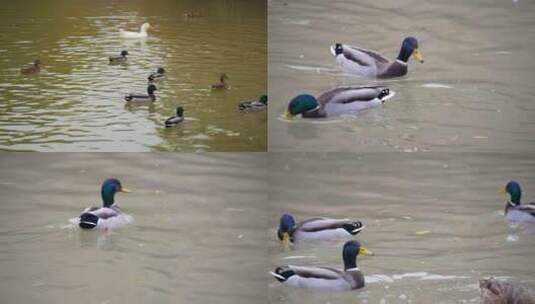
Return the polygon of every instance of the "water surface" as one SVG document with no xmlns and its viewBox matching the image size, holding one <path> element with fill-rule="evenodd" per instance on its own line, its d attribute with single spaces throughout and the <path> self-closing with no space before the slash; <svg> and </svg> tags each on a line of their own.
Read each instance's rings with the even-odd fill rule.
<svg viewBox="0 0 535 304">
<path fill-rule="evenodd" d="M 120 2 L 75 0 L 32 1 L 22 0 L 0 8 L 0 150 L 62 151 L 266 151 L 267 116 L 265 112 L 243 114 L 238 111 L 237 104 L 241 101 L 256 98 L 266 92 L 267 55 L 266 50 L 266 4 L 261 1 L 224 0 L 204 2 L 189 1 L 138 1 Z M 123 96 L 128 93 L 146 93 L 147 78 L 158 66 L 167 69 L 167 79 L 157 84 L 158 101 L 149 106 L 125 106 Z M 119 37 L 119 28 L 137 31 L 143 22 L 148 22 L 153 26 L 146 40 L 126 40 Z M 182 126 L 170 129 L 164 127 L 163 122 L 174 113 L 177 105 L 183 105 L 187 119 Z M 39 57 L 44 64 L 44 70 L 37 76 L 19 76 L 19 68 L 32 61 Z M 125 48 L 130 54 L 127 65 L 109 66 L 107 56 L 119 54 Z M 230 89 L 222 92 L 211 91 L 210 85 L 218 81 L 219 75 L 224 72 L 229 76 Z M 203 15 L 195 18 L 183 17 L 186 12 Z"/>
<path fill-rule="evenodd" d="M 293 1 L 272 0 L 268 2 L 269 16 L 269 88 L 271 100 L 269 131 L 269 148 L 274 151 L 487 151 L 535 151 L 535 115 L 534 90 L 535 63 L 533 59 L 535 48 L 535 3 L 531 1 L 510 1 L 504 0 L 482 1 L 395 1 L 391 0 L 369 1 L 319 1 L 315 0 Z M 384 106 L 328 124 L 302 122 L 289 123 L 280 119 L 290 99 L 301 93 L 318 94 L 324 90 L 340 85 L 361 85 L 375 83 L 369 80 L 343 75 L 329 51 L 329 46 L 337 41 L 376 50 L 391 58 L 397 57 L 402 39 L 408 36 L 418 37 L 425 64 L 410 62 L 408 77 L 380 82 L 387 85 L 398 94 Z"/>
<path fill-rule="evenodd" d="M 266 217 L 265 171 L 266 161 L 264 154 L 213 154 L 207 155 L 175 154 L 102 154 L 71 153 L 37 154 L 5 154 L 0 157 L 0 259 L 0 303 L 73 303 L 85 299 L 94 303 L 259 303 L 265 303 L 267 256 L 265 241 Z M 120 229 L 109 232 L 85 231 L 69 227 L 68 219 L 77 215 L 84 207 L 100 204 L 100 183 L 109 176 L 118 177 L 133 193 L 116 195 L 116 201 L 124 211 L 133 217 L 134 222 Z"/>
<path fill-rule="evenodd" d="M 356 239 L 377 254 L 372 257 L 358 257 L 358 266 L 366 276 L 367 286 L 362 290 L 346 292 L 315 292 L 282 285 L 272 278 L 267 291 L 272 303 L 479 303 L 479 278 L 493 276 L 535 290 L 535 265 L 532 261 L 535 250 L 535 234 L 530 234 L 522 227 L 512 228 L 506 222 L 503 215 L 506 200 L 499 192 L 511 178 L 523 184 L 524 200 L 533 201 L 535 197 L 535 157 L 524 154 L 446 154 L 442 153 L 416 154 L 382 153 L 356 155 L 337 153 L 274 153 L 270 160 L 270 206 L 269 253 L 272 269 L 283 264 L 342 267 L 341 249 L 345 240 L 329 243 L 304 243 L 289 250 L 284 249 L 276 237 L 276 229 L 281 213 L 290 212 L 299 220 L 315 216 L 324 216 L 360 219 L 367 227 Z"/>
</svg>

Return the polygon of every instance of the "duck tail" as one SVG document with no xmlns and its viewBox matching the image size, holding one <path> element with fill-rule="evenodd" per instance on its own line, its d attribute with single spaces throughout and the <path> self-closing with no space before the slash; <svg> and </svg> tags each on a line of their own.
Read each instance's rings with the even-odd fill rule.
<svg viewBox="0 0 535 304">
<path fill-rule="evenodd" d="M 244 110 L 248 109 L 251 105 L 251 102 L 245 101 L 246 102 L 241 102 L 239 105 L 239 109 L 243 111 Z"/>
<path fill-rule="evenodd" d="M 131 101 L 133 98 L 133 96 L 131 95 L 127 95 L 124 97 L 125 101 Z"/>
<path fill-rule="evenodd" d="M 289 278 L 294 275 L 295 275 L 295 271 L 294 271 L 288 267 L 277 267 L 274 272 L 270 272 L 270 274 L 276 278 L 280 283 L 284 282 Z"/>
<path fill-rule="evenodd" d="M 389 95 L 390 95 L 390 90 L 387 88 L 385 88 L 379 93 L 378 98 L 382 100 Z"/>
<path fill-rule="evenodd" d="M 83 213 L 80 217 L 79 227 L 83 229 L 92 229 L 96 227 L 98 223 L 99 217 L 91 213 L 85 212 L 87 213 Z"/>
<path fill-rule="evenodd" d="M 337 57 L 338 55 L 343 53 L 343 47 L 341 43 L 336 43 L 330 47 L 330 50 L 333 56 Z"/>
<path fill-rule="evenodd" d="M 356 221 L 346 224 L 343 225 L 343 228 L 352 235 L 355 235 L 362 231 L 365 227 L 360 221 Z"/>
</svg>

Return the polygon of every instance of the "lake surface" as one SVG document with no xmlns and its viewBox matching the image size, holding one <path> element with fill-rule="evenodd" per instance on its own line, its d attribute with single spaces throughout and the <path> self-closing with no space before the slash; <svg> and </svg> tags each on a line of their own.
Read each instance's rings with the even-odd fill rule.
<svg viewBox="0 0 535 304">
<path fill-rule="evenodd" d="M 75 0 L 29 1 L 14 1 L 0 10 L 0 150 L 60 151 L 265 151 L 267 146 L 267 112 L 239 113 L 237 106 L 240 101 L 255 99 L 267 91 L 266 2 L 260 1 L 222 0 L 205 2 L 193 1 L 138 1 L 120 2 Z M 123 98 L 128 93 L 146 93 L 148 75 L 159 67 L 164 67 L 168 73 L 166 79 L 156 84 L 158 100 L 150 106 L 125 106 Z M 153 25 L 146 40 L 124 39 L 119 37 L 119 28 L 137 32 L 144 21 Z M 174 114 L 178 105 L 184 106 L 186 121 L 180 127 L 165 129 L 163 121 Z M 20 68 L 38 58 L 44 63 L 44 69 L 36 76 L 20 76 Z M 130 54 L 127 65 L 108 65 L 108 56 L 119 54 L 125 48 Z M 217 82 L 221 73 L 229 75 L 230 90 L 212 92 L 210 85 Z M 201 17 L 184 17 L 187 12 Z"/>
<path fill-rule="evenodd" d="M 267 279 L 264 270 L 269 269 L 266 247 L 266 181 L 265 174 L 266 154 L 213 154 L 207 155 L 130 153 L 126 154 L 74 153 L 35 154 L 3 153 L 0 157 L 0 259 L 0 298 L 2 303 L 72 303 L 76 302 L 113 303 L 256 303 L 265 303 Z M 79 215 L 80 211 L 87 206 L 100 204 L 100 185 L 104 178 L 116 176 L 133 193 L 117 195 L 116 201 L 124 211 L 133 217 L 133 223 L 112 232 L 84 231 L 69 226 L 68 219 Z"/>
<path fill-rule="evenodd" d="M 356 237 L 365 246 L 376 253 L 375 257 L 358 257 L 358 266 L 366 276 L 367 286 L 362 290 L 338 293 L 314 292 L 282 285 L 272 278 L 268 290 L 270 303 L 480 303 L 478 282 L 480 278 L 491 276 L 522 285 L 535 292 L 535 265 L 532 261 L 535 250 L 535 234 L 528 234 L 523 227 L 509 227 L 504 218 L 505 197 L 499 192 L 511 178 L 519 181 L 523 187 L 524 202 L 535 201 L 535 157 L 527 154 L 455 154 L 435 153 L 421 154 L 379 153 L 370 154 L 315 153 L 270 153 L 270 228 L 267 233 L 271 238 L 269 249 L 272 269 L 279 265 L 319 265 L 342 268 L 341 249 L 345 240 L 329 243 L 304 243 L 285 251 L 275 235 L 281 213 L 291 212 L 299 220 L 315 216 L 361 219 L 367 228 Z"/>
<path fill-rule="evenodd" d="M 323 1 L 313 0 L 293 1 L 273 0 L 268 2 L 269 18 L 269 89 L 271 102 L 269 125 L 269 150 L 274 151 L 394 151 L 398 152 L 429 151 L 535 151 L 535 108 L 533 79 L 535 75 L 535 17 L 535 2 L 496 0 L 488 1 L 401 1 L 390 0 L 368 1 Z M 325 90 L 340 85 L 362 85 L 376 82 L 342 74 L 329 50 L 329 46 L 337 41 L 379 51 L 390 58 L 396 58 L 403 39 L 408 36 L 418 37 L 425 64 L 409 62 L 409 76 L 394 80 L 382 81 L 398 94 L 382 107 L 342 118 L 310 122 L 301 120 L 291 122 L 281 119 L 289 100 L 298 94 L 307 93 L 316 95 Z"/>
</svg>

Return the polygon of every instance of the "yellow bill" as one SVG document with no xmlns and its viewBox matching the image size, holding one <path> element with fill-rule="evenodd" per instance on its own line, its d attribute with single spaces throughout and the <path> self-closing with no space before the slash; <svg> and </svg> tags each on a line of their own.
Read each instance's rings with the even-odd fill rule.
<svg viewBox="0 0 535 304">
<path fill-rule="evenodd" d="M 285 116 L 286 119 L 293 119 L 294 115 L 293 115 L 288 111 L 286 111 Z"/>
<path fill-rule="evenodd" d="M 372 255 L 370 256 L 376 255 L 373 252 L 364 247 L 360 247 L 359 254 L 360 255 Z"/>
<path fill-rule="evenodd" d="M 414 59 L 419 61 L 421 63 L 425 62 L 424 61 L 421 53 L 418 49 L 414 49 L 413 53 L 412 54 L 412 55 Z"/>
<path fill-rule="evenodd" d="M 124 187 L 121 187 L 121 188 L 120 192 L 127 193 L 133 192 L 132 191 Z"/>
</svg>

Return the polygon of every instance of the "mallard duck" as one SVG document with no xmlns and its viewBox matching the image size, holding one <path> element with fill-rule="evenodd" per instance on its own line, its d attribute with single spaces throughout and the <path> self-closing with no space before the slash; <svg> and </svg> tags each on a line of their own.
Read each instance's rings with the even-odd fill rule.
<svg viewBox="0 0 535 304">
<path fill-rule="evenodd" d="M 346 242 L 343 247 L 342 255 L 344 264 L 344 271 L 328 267 L 313 267 L 293 266 L 289 265 L 285 266 L 277 267 L 274 272 L 270 272 L 279 282 L 290 285 L 309 289 L 339 291 L 358 289 L 365 286 L 365 281 L 364 276 L 357 266 L 357 255 L 374 255 L 369 250 L 361 246 L 358 241 L 352 240 Z"/>
<path fill-rule="evenodd" d="M 115 202 L 114 197 L 117 192 L 122 192 L 127 193 L 131 191 L 122 186 L 119 180 L 115 178 L 109 178 L 104 181 L 101 188 L 101 195 L 103 203 L 103 207 L 89 207 L 83 210 L 80 216 L 69 221 L 74 224 L 78 225 L 81 229 L 99 229 L 103 230 L 117 228 L 131 222 L 131 217 L 123 213 Z"/>
<path fill-rule="evenodd" d="M 125 100 L 129 102 L 131 101 L 134 102 L 147 102 L 149 101 L 154 102 L 156 99 L 154 92 L 158 90 L 154 84 L 149 84 L 147 88 L 147 95 L 136 95 L 130 94 L 125 96 Z"/>
<path fill-rule="evenodd" d="M 152 26 L 148 23 L 143 23 L 145 24 L 142 24 L 139 32 L 136 32 L 126 31 L 122 29 L 120 29 L 120 35 L 125 38 L 143 38 L 148 37 L 148 35 L 147 30 Z"/>
<path fill-rule="evenodd" d="M 305 94 L 294 97 L 289 103 L 286 118 L 291 118 L 300 114 L 305 118 L 324 118 L 330 116 L 360 111 L 380 105 L 393 96 L 394 92 L 383 86 L 349 86 L 345 87 L 339 87 L 323 92 L 317 98 L 311 95 Z"/>
<path fill-rule="evenodd" d="M 121 63 L 125 63 L 127 60 L 128 51 L 124 50 L 119 54 L 121 55 L 115 56 L 110 56 L 109 59 L 109 63 L 112 64 Z"/>
<path fill-rule="evenodd" d="M 20 73 L 21 71 L 21 74 L 29 75 L 32 74 L 36 74 L 40 72 L 41 66 L 41 61 L 38 59 L 33 62 L 33 64 L 29 67 L 21 68 Z"/>
<path fill-rule="evenodd" d="M 348 219 L 336 219 L 321 217 L 310 218 L 296 224 L 296 222 L 293 216 L 289 214 L 285 214 L 281 217 L 277 235 L 280 240 L 284 242 L 297 242 L 307 240 L 334 240 L 339 238 L 350 237 L 357 234 L 365 228 L 362 222 Z"/>
<path fill-rule="evenodd" d="M 239 105 L 239 110 L 244 111 L 255 111 L 262 110 L 267 108 L 268 99 L 267 95 L 262 95 L 258 100 L 248 101 L 241 102 Z"/>
<path fill-rule="evenodd" d="M 506 282 L 501 282 L 492 277 L 488 279 L 483 279 L 479 281 L 480 291 L 480 298 L 482 304 L 535 304 L 535 300 L 534 296 L 521 286 L 515 286 L 510 283 Z"/>
<path fill-rule="evenodd" d="M 165 75 L 165 69 L 160 67 L 160 68 L 157 69 L 157 71 L 153 73 L 148 76 L 148 81 L 151 82 L 157 81 L 163 79 Z"/>
<path fill-rule="evenodd" d="M 228 88 L 228 84 L 224 81 L 230 78 L 224 73 L 223 72 L 220 76 L 220 82 L 216 83 L 211 86 L 212 89 L 226 89 Z"/>
<path fill-rule="evenodd" d="M 338 43 L 331 47 L 331 52 L 335 57 L 344 72 L 358 75 L 369 78 L 378 78 L 385 79 L 403 76 L 407 74 L 407 62 L 410 56 L 423 63 L 424 61 L 418 47 L 418 42 L 416 38 L 412 37 L 408 37 L 404 39 L 399 53 L 397 59 L 393 61 L 375 51 Z"/>
<path fill-rule="evenodd" d="M 535 202 L 526 204 L 521 204 L 521 198 L 522 192 L 521 187 L 519 183 L 515 181 L 510 181 L 506 186 L 502 192 L 509 195 L 505 208 L 505 214 L 507 219 L 511 222 L 516 222 L 531 223 L 535 224 Z"/>
<path fill-rule="evenodd" d="M 175 116 L 168 118 L 165 122 L 165 126 L 167 127 L 171 127 L 180 124 L 184 119 L 183 112 L 183 108 L 179 106 L 179 107 L 176 108 L 176 116 Z"/>
</svg>

